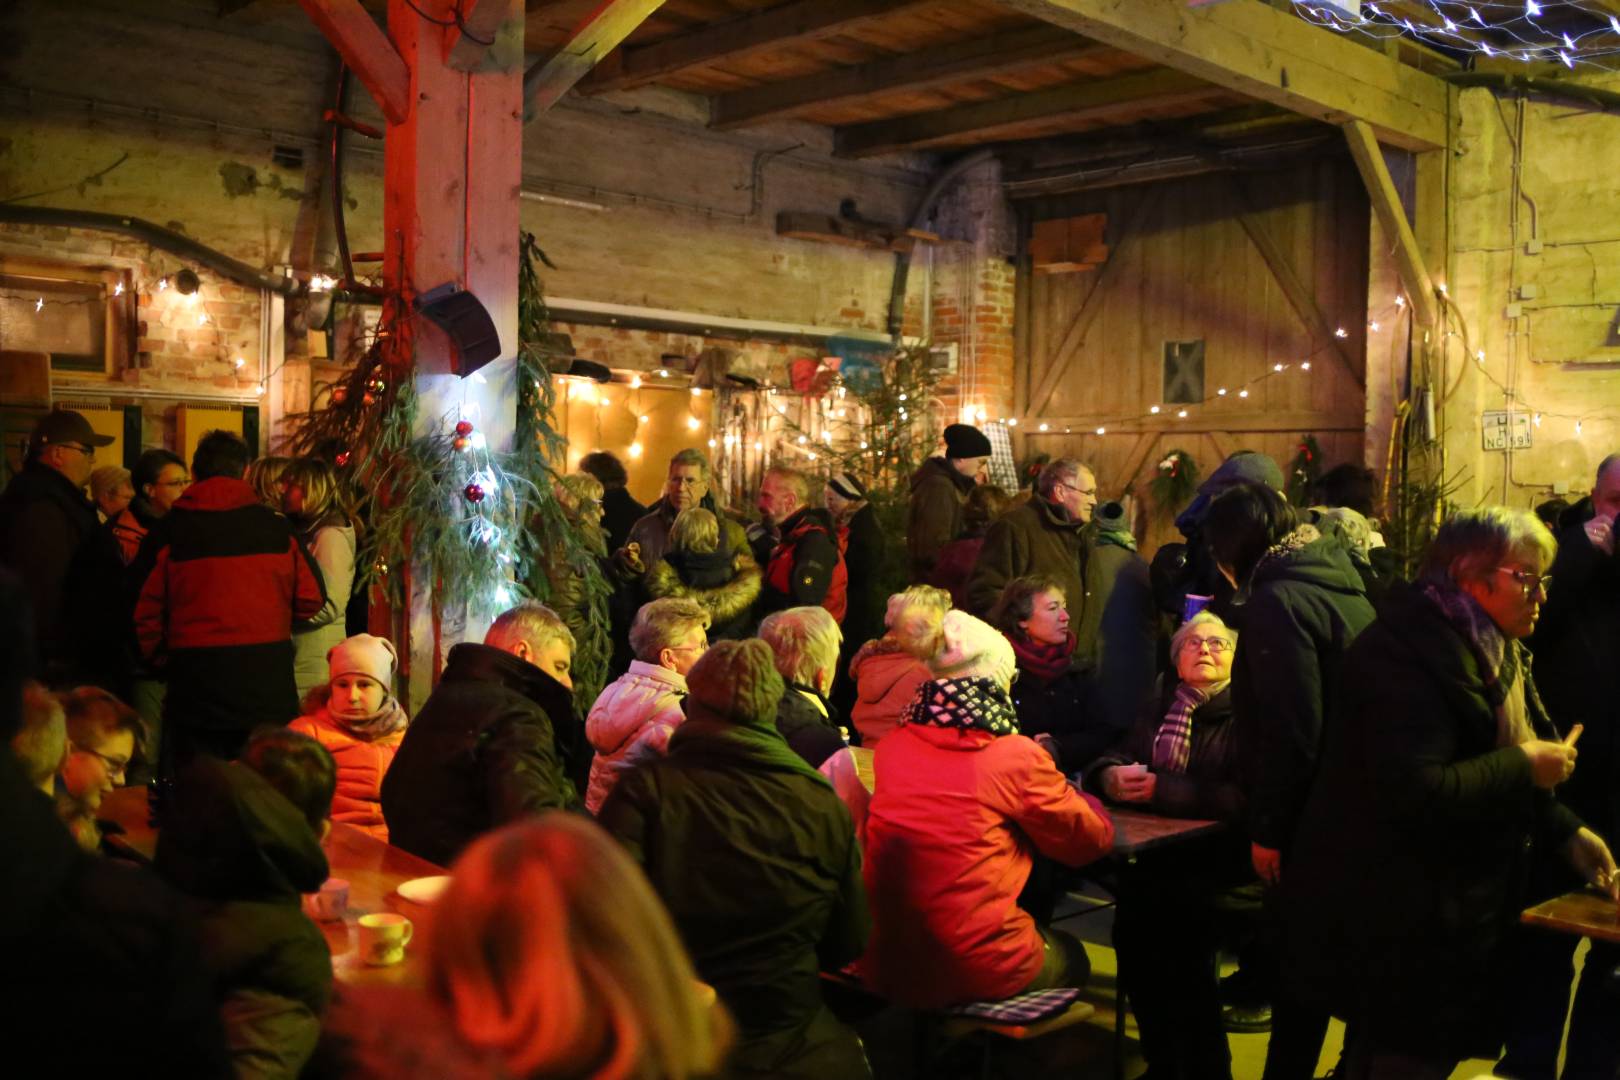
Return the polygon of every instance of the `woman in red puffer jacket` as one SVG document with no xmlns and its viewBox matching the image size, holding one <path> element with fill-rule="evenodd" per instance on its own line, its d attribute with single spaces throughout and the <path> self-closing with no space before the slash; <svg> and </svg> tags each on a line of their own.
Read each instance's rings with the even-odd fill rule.
<svg viewBox="0 0 1620 1080">
<path fill-rule="evenodd" d="M 1073 936 L 1041 925 L 1017 904 L 1037 853 L 1072 867 L 1091 862 L 1111 851 L 1114 826 L 1097 801 L 1071 786 L 1046 751 L 1018 732 L 1008 688 L 1015 669 L 1012 648 L 989 624 L 953 610 L 942 620 L 943 649 L 931 664 L 934 673 L 905 723 L 883 740 L 875 755 L 875 789 L 869 808 L 865 876 L 874 925 L 862 972 L 875 990 L 906 1006 L 925 1008 L 1010 997 L 1032 990 L 1082 985 L 1090 971 L 1082 946 Z"/>
<path fill-rule="evenodd" d="M 329 683 L 312 691 L 305 700 L 305 714 L 289 726 L 320 741 L 335 758 L 338 773 L 331 820 L 356 826 L 386 843 L 389 834 L 380 803 L 381 784 L 403 738 L 409 719 L 392 692 L 397 656 L 393 645 L 386 639 L 367 634 L 352 636 L 328 650 Z"/>
</svg>

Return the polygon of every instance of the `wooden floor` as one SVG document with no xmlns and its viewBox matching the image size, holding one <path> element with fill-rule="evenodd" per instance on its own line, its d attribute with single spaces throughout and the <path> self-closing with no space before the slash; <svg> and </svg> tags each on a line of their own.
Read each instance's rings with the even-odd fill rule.
<svg viewBox="0 0 1620 1080">
<path fill-rule="evenodd" d="M 1038 1076 L 1059 1076 L 1074 1080 L 1113 1080 L 1114 989 L 1117 970 L 1116 955 L 1111 946 L 1112 908 L 1097 908 L 1098 898 L 1075 894 L 1060 905 L 1057 925 L 1083 939 L 1093 971 L 1084 999 L 1096 1007 L 1096 1014 L 1086 1023 L 1032 1043 L 998 1046 L 990 1075 L 1010 1080 Z M 911 1014 L 892 1008 L 858 1025 L 878 1080 L 919 1080 L 911 1061 L 913 1030 Z M 1228 1034 L 1233 1060 L 1233 1080 L 1259 1080 L 1263 1072 L 1268 1034 Z M 966 1052 L 949 1058 L 927 1080 L 977 1076 L 978 1056 Z M 1322 1076 L 1337 1064 L 1342 1045 L 1343 1024 L 1333 1021 L 1315 1075 Z M 1139 1054 L 1135 1020 L 1127 1012 L 1126 1079 L 1131 1080 L 1146 1068 Z M 1472 1060 L 1464 1062 L 1453 1074 L 1452 1080 L 1491 1076 L 1492 1061 Z M 1578 961 L 1583 961 L 1586 948 L 1583 944 Z"/>
</svg>

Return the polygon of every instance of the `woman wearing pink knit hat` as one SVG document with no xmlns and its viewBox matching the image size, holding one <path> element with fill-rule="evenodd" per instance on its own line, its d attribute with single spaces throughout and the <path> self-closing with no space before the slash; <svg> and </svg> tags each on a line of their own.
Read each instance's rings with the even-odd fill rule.
<svg viewBox="0 0 1620 1080">
<path fill-rule="evenodd" d="M 388 639 L 361 633 L 339 643 L 328 651 L 329 682 L 313 690 L 304 700 L 305 714 L 289 726 L 320 741 L 335 757 L 338 773 L 331 820 L 357 826 L 386 842 L 389 835 L 380 804 L 381 783 L 404 736 L 409 719 L 392 691 L 397 664 L 397 651 Z"/>
</svg>

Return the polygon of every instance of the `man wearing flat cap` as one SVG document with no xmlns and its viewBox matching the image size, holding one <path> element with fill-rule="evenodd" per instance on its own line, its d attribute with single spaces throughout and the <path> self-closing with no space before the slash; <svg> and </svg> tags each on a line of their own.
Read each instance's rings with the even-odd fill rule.
<svg viewBox="0 0 1620 1080">
<path fill-rule="evenodd" d="M 967 497 L 976 484 L 976 477 L 992 454 L 989 438 L 976 427 L 959 423 L 946 426 L 944 433 L 945 455 L 930 458 L 912 475 L 909 523 L 907 533 L 913 582 L 927 581 L 942 546 L 958 538 L 963 530 L 963 511 Z"/>
<path fill-rule="evenodd" d="M 96 450 L 113 442 L 112 437 L 97 434 L 82 414 L 67 410 L 52 410 L 39 419 L 29 441 L 24 467 L 0 494 L 0 563 L 19 576 L 30 597 L 43 678 L 57 685 L 83 676 L 76 661 L 82 653 L 78 639 L 94 627 L 82 625 L 82 616 L 92 600 L 93 584 L 105 578 L 93 564 L 99 556 L 115 557 L 111 548 L 96 542 L 102 535 L 95 509 L 84 490 L 96 465 Z"/>
</svg>

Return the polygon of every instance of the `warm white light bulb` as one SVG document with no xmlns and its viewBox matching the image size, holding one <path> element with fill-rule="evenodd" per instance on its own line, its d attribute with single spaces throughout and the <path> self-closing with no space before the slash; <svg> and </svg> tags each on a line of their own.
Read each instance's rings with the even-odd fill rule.
<svg viewBox="0 0 1620 1080">
<path fill-rule="evenodd" d="M 1158 405 L 1154 405 L 1150 407 L 1150 414 L 1158 415 L 1161 411 L 1161 407 Z"/>
<path fill-rule="evenodd" d="M 1180 409 L 1176 414 L 1178 418 L 1183 419 L 1187 418 L 1189 414 L 1186 409 Z"/>
<path fill-rule="evenodd" d="M 629 456 L 634 459 L 639 458 L 643 452 L 643 448 L 641 442 L 632 442 L 628 448 Z"/>
<path fill-rule="evenodd" d="M 1018 419 L 1014 417 L 1015 418 L 1008 418 L 1007 423 L 1008 427 L 1016 427 L 1018 424 Z"/>
<path fill-rule="evenodd" d="M 642 382 L 639 374 L 632 376 L 629 385 L 632 390 L 641 388 Z"/>
<path fill-rule="evenodd" d="M 1039 425 L 1038 430 L 1042 432 L 1045 432 L 1049 430 L 1049 425 L 1043 422 Z"/>
<path fill-rule="evenodd" d="M 244 357 L 238 356 L 233 359 L 233 365 L 236 369 L 240 369 L 244 367 L 246 362 Z"/>
<path fill-rule="evenodd" d="M 1246 388 L 1239 391 L 1238 397 L 1245 398 L 1249 397 L 1249 392 Z"/>
<path fill-rule="evenodd" d="M 1226 396 L 1228 392 L 1227 388 L 1222 387 L 1217 390 L 1217 396 Z"/>
<path fill-rule="evenodd" d="M 1343 339 L 1349 338 L 1348 332 L 1344 327 L 1340 327 L 1335 330 L 1334 334 L 1336 338 Z"/>
<path fill-rule="evenodd" d="M 701 424 L 698 418 L 694 416 L 689 416 L 687 420 L 687 426 L 689 430 L 695 431 L 699 429 Z"/>
<path fill-rule="evenodd" d="M 1301 369 L 1308 372 L 1311 368 L 1311 361 L 1303 361 L 1300 365 Z"/>
<path fill-rule="evenodd" d="M 1106 434 L 1106 427 L 1100 425 L 1096 430 L 1097 435 L 1101 436 Z"/>
</svg>

